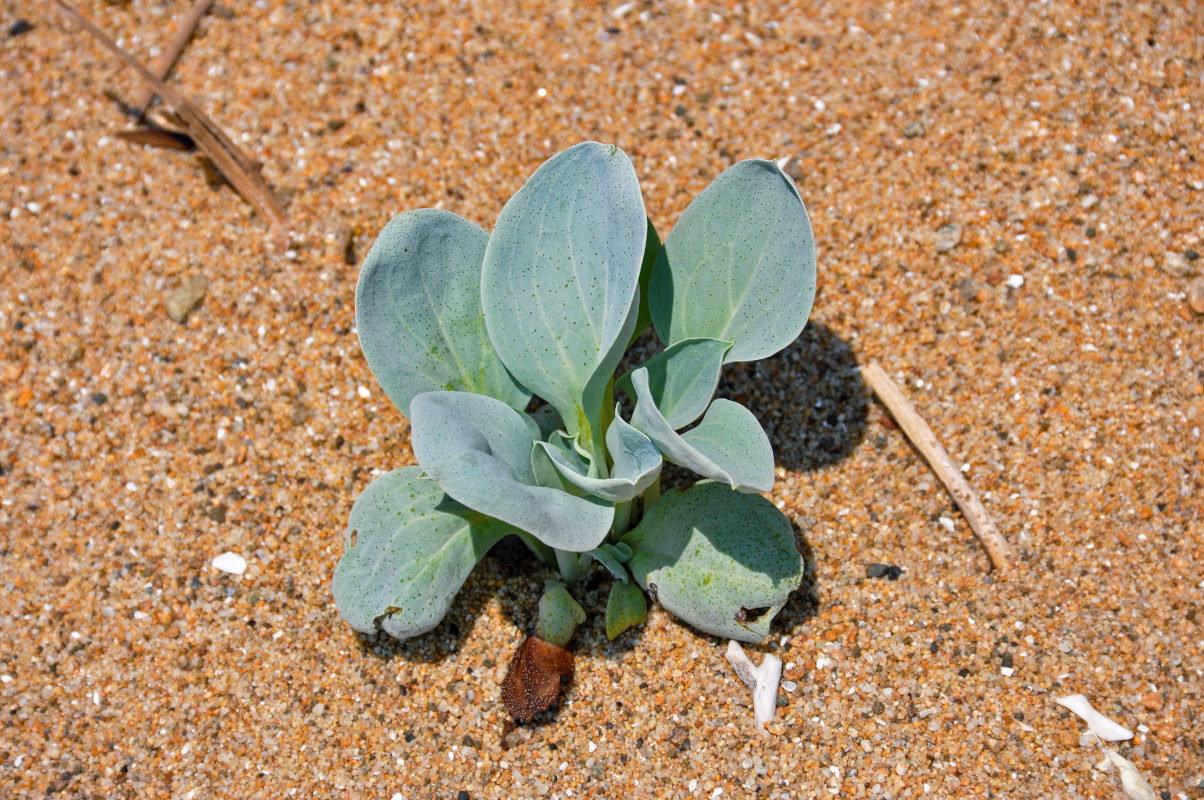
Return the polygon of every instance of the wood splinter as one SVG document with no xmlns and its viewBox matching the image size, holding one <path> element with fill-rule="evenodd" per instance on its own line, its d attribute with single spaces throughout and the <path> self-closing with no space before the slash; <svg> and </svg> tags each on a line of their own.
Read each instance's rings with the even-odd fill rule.
<svg viewBox="0 0 1204 800">
<path fill-rule="evenodd" d="M 66 0 L 55 0 L 55 4 L 81 28 L 92 36 L 146 82 L 179 117 L 188 134 L 241 196 L 279 233 L 283 231 L 284 213 L 279 201 L 261 176 L 254 162 L 234 144 L 224 132 L 191 100 L 173 89 L 121 48 Z"/>
<path fill-rule="evenodd" d="M 1014 559 L 1013 550 L 996 528 L 978 497 L 930 428 L 877 362 L 871 362 L 860 370 L 863 378 L 925 459 L 952 496 L 976 535 L 986 550 L 995 569 L 1003 573 L 1010 567 Z"/>
<path fill-rule="evenodd" d="M 767 654 L 760 667 L 755 666 L 740 644 L 730 639 L 726 653 L 726 657 L 738 676 L 753 693 L 755 726 L 759 734 L 767 737 L 771 735 L 765 725 L 776 717 L 778 692 L 782 673 L 782 660 L 775 655 Z"/>
</svg>

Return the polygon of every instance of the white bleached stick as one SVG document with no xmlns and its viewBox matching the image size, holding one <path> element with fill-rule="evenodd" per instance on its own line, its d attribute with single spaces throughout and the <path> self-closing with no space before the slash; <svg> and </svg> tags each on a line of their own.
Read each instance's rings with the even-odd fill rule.
<svg viewBox="0 0 1204 800">
<path fill-rule="evenodd" d="M 764 725 L 776 716 L 777 698 L 782 672 L 782 662 L 777 656 L 770 654 L 766 655 L 760 667 L 756 667 L 741 646 L 732 639 L 727 648 L 726 656 L 738 676 L 753 692 L 755 725 L 760 735 L 769 736 Z"/>
</svg>

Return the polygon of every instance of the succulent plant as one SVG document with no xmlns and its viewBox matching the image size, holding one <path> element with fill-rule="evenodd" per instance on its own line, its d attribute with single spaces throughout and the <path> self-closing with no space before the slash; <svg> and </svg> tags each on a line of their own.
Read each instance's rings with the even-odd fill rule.
<svg viewBox="0 0 1204 800">
<path fill-rule="evenodd" d="M 379 476 L 356 500 L 333 588 L 340 614 L 357 631 L 414 637 L 436 626 L 476 563 L 499 539 L 515 533 L 559 574 L 540 600 L 538 630 L 563 645 L 584 616 L 570 593 L 594 560 L 615 577 L 606 608 L 606 635 L 612 639 L 647 616 L 645 591 L 682 621 L 707 634 L 758 642 L 801 579 L 803 565 L 789 521 L 760 493 L 772 490 L 775 474 L 771 444 L 751 410 L 728 399 L 713 399 L 724 364 L 767 358 L 799 336 L 814 300 L 816 269 L 811 226 L 798 190 L 773 162 L 748 159 L 723 172 L 691 203 L 663 244 L 647 217 L 634 167 L 619 148 L 588 141 L 564 151 L 543 164 L 502 210 L 492 234 L 447 211 L 427 209 L 404 212 L 387 224 L 364 261 L 356 291 L 356 323 L 366 360 L 389 399 L 410 418 L 415 465 Z M 665 348 L 617 380 L 615 372 L 628 348 L 650 324 Z M 666 459 L 703 477 L 689 489 L 660 492 L 660 472 Z M 625 392 L 634 411 L 625 419 L 615 391 Z"/>
</svg>

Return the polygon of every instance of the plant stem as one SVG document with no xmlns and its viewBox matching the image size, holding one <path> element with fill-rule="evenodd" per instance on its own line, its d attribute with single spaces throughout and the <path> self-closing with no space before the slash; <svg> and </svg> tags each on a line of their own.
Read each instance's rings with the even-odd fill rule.
<svg viewBox="0 0 1204 800">
<path fill-rule="evenodd" d="M 580 554 L 572 552 L 554 549 L 558 569 L 563 580 L 570 584 L 577 582 L 585 573 L 580 564 Z"/>
<path fill-rule="evenodd" d="M 633 510 L 634 500 L 630 500 L 616 504 L 613 528 L 613 538 L 617 539 L 629 530 Z"/>
<path fill-rule="evenodd" d="M 643 509 L 645 514 L 652 503 L 653 503 L 661 496 L 661 485 L 660 476 L 658 475 L 654 482 L 643 492 Z"/>
</svg>

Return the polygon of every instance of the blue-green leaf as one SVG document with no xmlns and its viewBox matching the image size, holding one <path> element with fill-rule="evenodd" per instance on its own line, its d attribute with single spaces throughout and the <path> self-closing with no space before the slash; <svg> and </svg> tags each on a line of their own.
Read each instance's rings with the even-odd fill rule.
<svg viewBox="0 0 1204 800">
<path fill-rule="evenodd" d="M 415 394 L 442 389 L 461 390 L 492 396 L 519 410 L 525 407 L 531 396 L 511 377 L 488 338 L 480 298 L 481 266 L 489 236 L 483 229 L 451 213 L 430 208 L 403 213 L 388 223 L 367 255 L 356 286 L 356 324 L 364 356 L 386 395 L 405 414 Z"/>
<path fill-rule="evenodd" d="M 540 433 L 533 419 L 490 397 L 460 392 L 431 392 L 417 395 L 410 405 L 413 451 L 424 471 L 451 497 L 464 505 L 509 523 L 556 549 L 583 552 L 597 546 L 605 537 L 613 521 L 614 507 L 594 498 L 576 497 L 561 490 L 538 485 L 532 463 L 532 450 Z"/>
<path fill-rule="evenodd" d="M 450 500 L 434 482 L 422 477 L 420 467 L 412 466 L 393 471 L 376 479 L 357 499 L 351 511 L 348 542 L 334 574 L 333 592 L 340 615 L 356 630 L 373 634 L 379 627 L 401 640 L 433 629 L 445 615 L 461 585 L 481 557 L 512 528 Z"/>
<path fill-rule="evenodd" d="M 768 491 L 772 489 L 775 477 L 772 447 L 759 423 L 749 410 L 739 404 L 725 399 L 715 399 L 697 427 L 679 435 L 661 413 L 652 398 L 646 369 L 641 367 L 632 373 L 631 378 L 637 401 L 631 424 L 650 438 L 666 459 L 743 492 Z"/>
<path fill-rule="evenodd" d="M 705 412 L 717 388 L 725 354 L 732 343 L 709 339 L 688 339 L 677 343 L 654 356 L 642 365 L 648 372 L 649 389 L 655 403 L 672 428 L 679 430 L 693 423 Z M 631 372 L 616 381 L 616 389 L 621 389 L 634 398 L 634 390 L 631 384 Z"/>
<path fill-rule="evenodd" d="M 589 141 L 566 150 L 543 164 L 503 209 L 484 255 L 481 292 L 488 333 L 502 359 L 521 383 L 557 408 L 569 432 L 601 445 L 601 421 L 605 389 L 636 324 L 639 275 L 647 231 L 647 220 L 634 168 L 621 149 Z"/>
<path fill-rule="evenodd" d="M 608 598 L 605 619 L 606 632 L 608 639 L 612 641 L 628 629 L 644 622 L 647 615 L 647 602 L 643 592 L 633 581 L 628 581 L 624 571 L 624 579 L 615 581 L 612 585 Z"/>
<path fill-rule="evenodd" d="M 653 269 L 648 301 L 656 332 L 666 345 L 701 337 L 733 342 L 725 363 L 759 360 L 780 351 L 796 339 L 804 327 L 815 296 L 816 265 L 813 235 L 808 215 L 795 186 L 771 161 L 745 160 L 729 168 L 691 202 L 668 237 Z"/>
<path fill-rule="evenodd" d="M 651 593 L 658 602 L 683 621 L 706 634 L 746 641 L 760 641 L 768 635 L 769 624 L 802 580 L 803 560 L 796 548 L 791 524 L 772 503 L 760 496 L 738 493 L 718 483 L 704 481 L 685 491 L 669 490 L 650 508 L 640 523 L 621 540 L 631 546 L 634 554 L 627 565 L 636 581 Z"/>
<path fill-rule="evenodd" d="M 584 555 L 592 557 L 605 567 L 615 580 L 627 581 L 629 576 L 623 565 L 631 556 L 631 550 L 627 547 L 620 548 L 613 544 L 605 543 L 596 548 L 589 551 Z"/>
<path fill-rule="evenodd" d="M 552 442 L 538 444 L 565 480 L 592 495 L 614 503 L 627 502 L 640 494 L 660 476 L 663 461 L 660 453 L 647 436 L 635 429 L 618 415 L 616 407 L 616 414 L 606 434 L 607 449 L 614 462 L 610 478 L 599 478 L 586 460 L 572 448 L 556 445 Z"/>
</svg>

